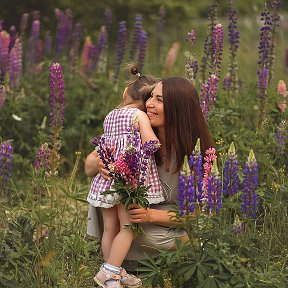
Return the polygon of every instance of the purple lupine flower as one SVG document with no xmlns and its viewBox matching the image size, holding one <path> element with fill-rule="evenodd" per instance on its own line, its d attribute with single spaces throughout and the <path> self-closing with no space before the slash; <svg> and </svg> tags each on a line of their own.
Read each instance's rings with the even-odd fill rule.
<svg viewBox="0 0 288 288">
<path fill-rule="evenodd" d="M 13 47 L 17 38 L 18 34 L 15 26 L 13 26 L 15 25 L 11 26 L 9 31 L 10 37 L 9 50 L 10 52 Z"/>
<path fill-rule="evenodd" d="M 217 21 L 217 9 L 218 5 L 214 0 L 210 5 L 208 15 L 208 21 L 209 19 L 208 26 L 208 30 L 207 35 L 204 42 L 204 52 L 202 56 L 201 63 L 201 68 L 200 66 L 201 72 L 202 82 L 203 82 L 207 79 L 206 75 L 207 67 L 210 63 L 212 59 L 211 55 L 212 51 L 212 41 L 213 31 Z"/>
<path fill-rule="evenodd" d="M 270 4 L 272 11 L 273 9 L 273 14 L 271 14 L 271 23 L 272 21 L 271 30 L 271 38 L 269 54 L 269 83 L 271 79 L 272 81 L 274 70 L 275 56 L 276 40 L 276 36 L 277 28 L 279 27 L 280 23 L 280 17 L 278 13 L 279 11 L 281 2 L 279 1 L 274 1 Z"/>
<path fill-rule="evenodd" d="M 22 48 L 22 44 L 19 39 L 17 39 L 14 46 L 10 52 L 9 59 L 10 62 L 9 67 L 9 73 L 10 87 L 13 88 L 18 87 L 19 84 L 22 71 L 22 55 L 23 53 Z"/>
<path fill-rule="evenodd" d="M 223 45 L 223 38 L 224 34 L 222 25 L 221 24 L 217 24 L 214 28 L 213 32 L 212 43 L 211 65 L 210 68 L 211 69 L 210 74 L 213 74 L 217 76 L 218 78 L 220 75 L 220 66 L 222 61 Z"/>
<path fill-rule="evenodd" d="M 144 62 L 147 50 L 147 45 L 148 35 L 146 31 L 141 30 L 139 38 L 139 46 L 138 63 L 138 68 L 141 73 L 142 68 L 143 70 Z"/>
<path fill-rule="evenodd" d="M 127 36 L 127 32 L 126 21 L 122 21 L 119 23 L 119 27 L 117 39 L 117 48 L 115 64 L 115 70 L 113 78 L 114 82 L 116 82 L 119 76 L 120 68 L 121 63 L 124 57 L 126 49 Z"/>
<path fill-rule="evenodd" d="M 259 92 L 258 94 L 260 98 L 262 98 L 264 97 L 268 87 L 268 84 L 269 72 L 268 68 L 258 69 L 258 86 Z"/>
<path fill-rule="evenodd" d="M 35 63 L 37 63 L 41 62 L 43 55 L 44 48 L 43 43 L 43 42 L 40 38 L 37 42 L 36 46 L 35 57 Z"/>
<path fill-rule="evenodd" d="M 244 226 L 238 215 L 236 215 L 232 226 L 232 233 L 236 236 L 237 236 L 243 233 L 244 231 Z"/>
<path fill-rule="evenodd" d="M 213 74 L 209 76 L 209 77 L 205 83 L 201 83 L 200 98 L 200 103 L 202 111 L 203 114 L 206 121 L 207 122 L 208 122 L 209 112 L 215 103 L 217 98 L 218 82 L 218 77 Z"/>
<path fill-rule="evenodd" d="M 202 164 L 203 159 L 202 159 L 200 143 L 200 138 L 198 138 L 196 142 L 196 144 L 191 156 L 189 158 L 189 165 L 192 176 L 192 180 L 191 178 L 194 193 L 193 198 L 193 200 L 196 204 L 196 202 L 200 203 L 202 199 L 203 176 L 202 169 L 203 169 Z M 193 209 L 193 207 L 190 208 Z M 194 207 L 195 209 L 195 204 Z M 191 211 L 192 212 L 195 210 Z"/>
<path fill-rule="evenodd" d="M 269 69 L 269 54 L 271 42 L 271 25 L 272 25 L 270 13 L 267 8 L 267 6 L 265 3 L 265 8 L 264 12 L 261 13 L 261 20 L 264 22 L 262 27 L 261 28 L 259 46 L 258 45 L 259 59 L 258 63 L 260 69 L 266 68 Z"/>
<path fill-rule="evenodd" d="M 196 41 L 196 32 L 193 28 L 191 31 L 187 33 L 186 40 L 188 42 L 190 42 L 192 47 L 195 45 Z"/>
<path fill-rule="evenodd" d="M 107 45 L 107 32 L 105 26 L 102 26 L 98 37 L 98 41 L 96 47 L 94 48 L 92 48 L 91 61 L 91 67 L 92 69 L 96 69 L 98 63 L 100 58 L 101 54 L 104 50 Z"/>
<path fill-rule="evenodd" d="M 110 165 L 111 164 L 115 161 L 114 158 L 113 154 L 111 151 L 111 147 L 108 146 L 105 142 L 105 137 L 102 135 L 99 139 L 95 137 L 92 141 L 92 143 L 95 147 L 95 149 L 103 163 L 105 167 L 109 172 L 110 170 L 110 176 L 112 176 L 112 169 Z"/>
<path fill-rule="evenodd" d="M 163 43 L 163 38 L 165 26 L 164 23 L 164 19 L 166 15 L 166 11 L 164 7 L 162 5 L 159 10 L 157 19 L 156 24 L 156 56 L 159 62 L 160 60 L 160 59 Z"/>
<path fill-rule="evenodd" d="M 267 91 L 269 82 L 270 59 L 271 41 L 271 25 L 272 25 L 270 13 L 267 8 L 266 2 L 265 5 L 265 10 L 261 14 L 261 20 L 264 22 L 261 28 L 259 44 L 258 49 L 259 54 L 259 58 L 258 63 L 259 67 L 257 72 L 258 76 L 258 94 L 260 103 L 259 106 L 259 113 L 258 126 L 260 127 L 263 125 L 265 109 L 265 104 L 267 95 Z"/>
<path fill-rule="evenodd" d="M 52 51 L 52 37 L 50 31 L 46 31 L 44 41 L 44 51 L 45 55 L 49 57 L 50 55 L 51 57 Z"/>
<path fill-rule="evenodd" d="M 150 140 L 149 142 L 145 142 L 142 146 L 140 152 L 141 150 L 141 164 L 140 162 L 141 167 L 141 171 L 139 179 L 139 184 L 143 186 L 147 176 L 147 170 L 148 164 L 152 154 L 156 152 L 160 147 L 160 143 L 159 140 Z"/>
<path fill-rule="evenodd" d="M 48 143 L 43 143 L 38 150 L 37 154 L 36 159 L 34 162 L 34 167 L 36 171 L 39 171 L 41 169 L 48 170 L 46 171 L 50 170 L 50 160 L 51 150 L 48 146 Z"/>
<path fill-rule="evenodd" d="M 137 14 L 135 18 L 134 31 L 133 30 L 132 41 L 130 51 L 130 61 L 133 61 L 134 57 L 135 57 L 136 51 L 139 45 L 140 35 L 140 34 L 142 30 L 142 15 L 138 14 Z"/>
<path fill-rule="evenodd" d="M 191 81 L 195 82 L 195 80 L 198 70 L 198 61 L 196 60 L 196 56 L 195 52 L 191 52 L 193 53 L 190 53 L 185 62 L 185 68 L 187 76 Z M 193 28 L 191 31 L 187 33 L 186 41 L 191 43 L 191 47 L 193 47 L 195 45 L 196 41 L 196 32 Z"/>
<path fill-rule="evenodd" d="M 288 122 L 287 121 L 283 119 L 277 127 L 275 136 L 277 145 L 276 149 L 275 149 L 278 154 L 283 155 L 285 150 L 286 137 L 287 131 L 287 126 Z"/>
<path fill-rule="evenodd" d="M 215 159 L 212 166 L 211 171 L 211 172 L 208 177 L 207 190 L 207 207 L 210 212 L 218 212 L 222 207 L 221 181 L 217 165 L 217 161 Z"/>
<path fill-rule="evenodd" d="M 242 194 L 242 205 L 241 205 L 243 213 L 245 214 L 246 218 L 256 218 L 257 209 L 258 201 L 258 197 L 256 193 L 256 188 L 258 185 L 258 166 L 253 150 L 251 149 L 243 172 L 244 176 L 243 182 L 242 183 L 243 187 Z"/>
<path fill-rule="evenodd" d="M 64 113 L 65 99 L 64 95 L 65 93 L 64 86 L 64 82 L 61 65 L 58 63 L 53 63 L 50 68 L 50 83 L 51 87 L 50 98 L 50 130 L 52 138 L 55 140 L 59 137 L 60 130 L 62 129 L 64 118 Z"/>
<path fill-rule="evenodd" d="M 12 143 L 11 139 L 6 141 L 2 142 L 0 146 L 0 191 L 5 195 L 9 194 L 10 187 L 10 183 L 12 176 L 12 168 L 13 150 Z"/>
<path fill-rule="evenodd" d="M 228 34 L 229 38 L 228 38 L 230 45 L 230 52 L 234 54 L 232 55 L 236 55 L 236 53 L 239 47 L 239 32 L 237 28 L 237 15 L 236 11 L 234 7 L 234 0 L 230 0 L 229 5 L 229 17 Z"/>
<path fill-rule="evenodd" d="M 222 84 L 223 86 L 223 90 L 228 91 L 228 94 L 230 90 L 231 92 L 232 82 L 232 76 L 231 78 L 230 73 L 226 73 L 228 74 L 224 77 Z"/>
<path fill-rule="evenodd" d="M 20 34 L 22 39 L 25 38 L 25 33 L 28 23 L 29 14 L 27 13 L 23 13 L 25 14 L 22 14 L 19 28 L 20 30 Z"/>
<path fill-rule="evenodd" d="M 72 34 L 72 39 L 70 53 L 70 63 L 72 67 L 74 67 L 77 61 L 79 55 L 80 49 L 80 44 L 83 34 L 83 27 L 82 23 L 79 23 L 79 22 L 75 24 L 74 30 Z"/>
<path fill-rule="evenodd" d="M 56 52 L 55 50 L 56 56 L 58 58 L 64 54 L 64 53 L 68 48 L 68 44 L 70 40 L 73 24 L 73 17 L 71 9 L 66 9 L 65 13 L 59 9 L 57 7 L 55 10 L 55 14 L 58 22 L 57 25 L 57 30 L 56 35 L 55 46 Z"/>
<path fill-rule="evenodd" d="M 40 32 L 40 21 L 38 20 L 34 20 L 32 24 L 32 27 L 30 36 L 28 42 L 28 47 L 26 55 L 26 67 L 28 70 L 32 70 L 32 68 L 35 63 L 35 57 L 38 43 Z"/>
<path fill-rule="evenodd" d="M 104 15 L 104 17 L 103 22 L 104 26 L 109 27 L 112 23 L 112 13 L 111 9 L 107 8 L 105 8 Z"/>
<path fill-rule="evenodd" d="M 194 185 L 192 185 L 192 177 L 188 162 L 188 158 L 185 154 L 182 170 L 181 168 L 179 178 L 178 194 L 178 198 L 179 212 L 180 216 L 187 215 L 189 215 L 189 212 L 193 212 L 195 209 L 195 196 Z"/>
<path fill-rule="evenodd" d="M 229 65 L 228 72 L 230 78 L 228 82 L 228 78 L 224 83 L 226 76 L 224 79 L 223 84 L 223 88 L 227 91 L 229 96 L 235 95 L 238 91 L 238 67 L 236 59 L 237 51 L 239 47 L 239 32 L 237 26 L 237 18 L 236 11 L 234 7 L 234 0 L 230 0 L 229 5 L 229 15 L 228 36 L 228 40 L 230 45 L 229 50 L 230 56 L 229 54 L 230 61 Z"/>
<path fill-rule="evenodd" d="M 235 146 L 233 142 L 232 142 L 228 151 L 228 155 L 225 161 L 223 172 L 224 176 L 223 185 L 223 194 L 226 196 L 231 196 L 239 192 L 239 187 L 238 165 L 237 155 L 235 150 Z"/>
</svg>

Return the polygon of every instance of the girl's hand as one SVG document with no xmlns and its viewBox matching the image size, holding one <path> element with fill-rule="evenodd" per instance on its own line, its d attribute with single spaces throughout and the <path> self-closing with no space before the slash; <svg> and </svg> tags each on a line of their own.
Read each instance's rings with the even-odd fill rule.
<svg viewBox="0 0 288 288">
<path fill-rule="evenodd" d="M 151 221 L 151 211 L 148 207 L 147 209 L 137 204 L 133 204 L 129 206 L 128 215 L 130 219 L 131 223 L 147 223 Z"/>
<path fill-rule="evenodd" d="M 95 177 L 99 172 L 101 176 L 106 180 L 110 180 L 109 173 L 109 171 L 105 169 L 105 166 L 102 161 L 100 157 L 96 151 L 94 149 L 94 151 L 90 153 L 87 157 L 85 161 L 85 171 L 88 177 Z M 112 153 L 115 149 L 113 146 L 111 149 Z"/>
<path fill-rule="evenodd" d="M 95 165 L 98 172 L 99 170 L 100 175 L 106 180 L 110 180 L 109 172 L 105 167 L 105 166 L 102 161 L 100 157 L 101 156 L 97 156 L 95 160 Z"/>
</svg>

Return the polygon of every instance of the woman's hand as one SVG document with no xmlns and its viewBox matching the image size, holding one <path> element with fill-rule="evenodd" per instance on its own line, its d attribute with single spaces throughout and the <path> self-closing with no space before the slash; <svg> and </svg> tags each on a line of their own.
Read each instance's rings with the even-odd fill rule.
<svg viewBox="0 0 288 288">
<path fill-rule="evenodd" d="M 87 176 L 90 177 L 95 177 L 99 172 L 101 176 L 106 180 L 110 180 L 109 173 L 109 171 L 105 169 L 105 166 L 102 161 L 100 157 L 96 151 L 92 151 L 87 157 L 85 161 L 85 171 Z"/>
<path fill-rule="evenodd" d="M 142 207 L 142 206 L 135 204 L 133 204 L 129 206 L 128 215 L 130 219 L 131 223 L 146 223 L 151 221 L 151 211 L 148 207 L 147 209 Z"/>
<path fill-rule="evenodd" d="M 136 204 L 133 204 L 129 206 L 128 215 L 131 222 L 132 223 L 151 223 L 156 224 L 167 227 L 172 227 L 176 225 L 179 225 L 179 221 L 175 221 L 176 214 L 174 212 L 152 208 L 148 208 L 146 209 L 141 206 Z"/>
</svg>

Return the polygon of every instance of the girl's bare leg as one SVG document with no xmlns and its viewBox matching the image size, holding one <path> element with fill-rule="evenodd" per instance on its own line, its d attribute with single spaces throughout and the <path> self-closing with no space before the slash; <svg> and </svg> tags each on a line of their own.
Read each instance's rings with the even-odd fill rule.
<svg viewBox="0 0 288 288">
<path fill-rule="evenodd" d="M 106 262 L 117 267 L 120 267 L 127 254 L 129 250 L 134 237 L 133 233 L 134 232 L 130 229 L 125 228 L 125 224 L 130 224 L 129 218 L 126 212 L 124 205 L 120 204 L 119 205 L 115 205 L 117 206 L 118 216 L 120 223 L 120 230 L 116 237 L 115 237 L 111 247 L 110 253 L 108 258 Z"/>
<path fill-rule="evenodd" d="M 101 243 L 102 250 L 104 261 L 106 262 L 110 254 L 111 247 L 115 237 L 119 233 L 120 225 L 118 218 L 118 212 L 117 205 L 113 206 L 115 207 L 109 208 L 102 208 L 102 212 L 104 224 L 104 230 Z"/>
</svg>

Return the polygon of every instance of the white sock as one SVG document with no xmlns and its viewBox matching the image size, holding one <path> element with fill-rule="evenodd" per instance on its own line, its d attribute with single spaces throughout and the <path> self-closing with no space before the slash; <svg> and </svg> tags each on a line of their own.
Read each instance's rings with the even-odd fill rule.
<svg viewBox="0 0 288 288">
<path fill-rule="evenodd" d="M 120 267 L 115 266 L 105 262 L 103 265 L 103 268 L 105 272 L 108 272 L 114 274 L 120 274 Z M 112 279 L 105 281 L 105 283 L 108 287 L 116 282 L 116 280 Z"/>
<path fill-rule="evenodd" d="M 115 266 L 111 264 L 105 262 L 103 265 L 104 269 L 115 274 L 120 274 L 120 267 Z"/>
</svg>

